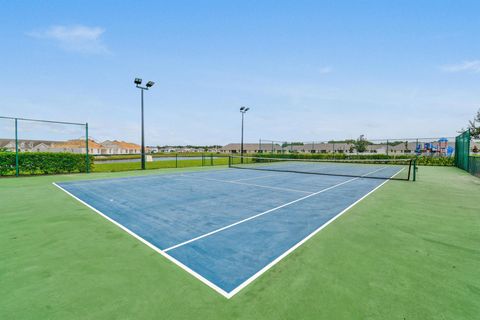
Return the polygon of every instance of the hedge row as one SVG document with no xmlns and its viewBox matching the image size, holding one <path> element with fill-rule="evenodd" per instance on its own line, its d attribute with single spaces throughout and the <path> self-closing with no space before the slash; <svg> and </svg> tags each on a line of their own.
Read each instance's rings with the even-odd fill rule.
<svg viewBox="0 0 480 320">
<path fill-rule="evenodd" d="M 23 153 L 19 153 L 19 168 L 20 174 L 34 175 L 35 174 L 56 174 L 63 173 L 86 172 L 86 156 L 83 154 L 61 153 L 39 152 L 25 152 Z M 0 175 L 11 175 L 15 174 L 15 153 L 11 152 L 0 152 Z M 93 167 L 93 156 L 89 156 L 90 166 L 91 170 Z"/>
<path fill-rule="evenodd" d="M 422 157 L 418 157 L 417 163 L 418 165 L 433 166 L 455 166 L 454 157 L 436 157 L 420 156 Z"/>
<path fill-rule="evenodd" d="M 376 159 L 380 160 L 385 159 L 412 159 L 417 158 L 417 165 L 436 166 L 454 166 L 454 157 L 443 157 L 421 156 L 416 157 L 415 155 L 397 155 L 375 154 L 347 154 L 343 153 L 329 154 L 328 153 L 322 154 L 263 154 L 252 155 L 255 156 L 263 157 L 282 158 L 305 159 L 336 159 L 340 160 L 344 159 L 355 160 Z"/>
</svg>

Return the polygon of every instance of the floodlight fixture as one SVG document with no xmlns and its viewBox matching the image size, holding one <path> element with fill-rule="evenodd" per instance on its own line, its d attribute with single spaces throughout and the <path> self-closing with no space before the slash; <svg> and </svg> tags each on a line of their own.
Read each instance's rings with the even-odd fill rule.
<svg viewBox="0 0 480 320">
<path fill-rule="evenodd" d="M 242 106 L 240 109 L 240 111 L 244 111 L 245 107 Z"/>
<path fill-rule="evenodd" d="M 137 85 L 141 85 L 142 81 L 142 79 L 140 78 L 135 78 L 134 83 Z"/>
<path fill-rule="evenodd" d="M 153 86 L 154 84 L 154 82 L 152 81 L 148 81 L 146 85 L 147 88 L 149 88 Z"/>
</svg>

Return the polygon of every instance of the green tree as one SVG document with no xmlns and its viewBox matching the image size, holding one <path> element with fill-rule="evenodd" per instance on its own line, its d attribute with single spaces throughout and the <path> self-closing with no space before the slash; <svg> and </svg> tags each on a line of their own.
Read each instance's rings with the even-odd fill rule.
<svg viewBox="0 0 480 320">
<path fill-rule="evenodd" d="M 477 112 L 477 113 L 473 120 L 469 121 L 468 130 L 470 131 L 470 135 L 474 138 L 480 138 L 480 108 Z"/>
<path fill-rule="evenodd" d="M 341 144 L 339 143 L 354 144 L 355 142 L 355 140 L 353 139 L 348 139 L 344 140 L 329 140 L 328 143 L 332 144 L 334 143 L 336 143 Z"/>
<path fill-rule="evenodd" d="M 367 147 L 369 144 L 369 142 L 365 139 L 364 135 L 360 135 L 360 137 L 354 142 L 355 148 L 358 151 L 356 152 L 362 153 L 366 151 Z"/>
<path fill-rule="evenodd" d="M 285 148 L 291 146 L 302 146 L 305 144 L 302 142 L 284 142 L 283 144 L 282 142 L 282 147 Z"/>
</svg>

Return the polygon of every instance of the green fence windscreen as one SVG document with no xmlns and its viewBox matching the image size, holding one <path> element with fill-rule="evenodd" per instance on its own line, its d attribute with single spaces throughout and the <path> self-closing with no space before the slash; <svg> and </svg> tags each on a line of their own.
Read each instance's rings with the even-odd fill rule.
<svg viewBox="0 0 480 320">
<path fill-rule="evenodd" d="M 457 167 L 467 171 L 469 170 L 469 164 L 470 142 L 470 133 L 468 130 L 456 137 L 455 148 L 455 164 Z"/>
<path fill-rule="evenodd" d="M 480 178 L 480 156 L 471 156 L 469 159 L 469 172 L 473 175 Z"/>
</svg>

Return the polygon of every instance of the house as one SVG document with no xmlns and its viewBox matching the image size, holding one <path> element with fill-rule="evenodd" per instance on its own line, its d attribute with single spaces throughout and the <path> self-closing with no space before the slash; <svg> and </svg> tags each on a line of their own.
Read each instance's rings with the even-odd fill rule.
<svg viewBox="0 0 480 320">
<path fill-rule="evenodd" d="M 328 144 L 332 145 L 332 151 L 335 153 L 349 153 L 354 151 L 355 147 L 352 143 L 330 143 Z"/>
<path fill-rule="evenodd" d="M 366 149 L 365 153 L 372 154 L 385 154 L 387 150 L 387 148 L 386 144 L 371 144 L 366 146 Z"/>
<path fill-rule="evenodd" d="M 100 143 L 105 152 L 101 154 L 111 155 L 134 154 L 140 154 L 141 152 L 141 146 L 137 144 L 128 142 L 115 140 L 111 141 L 110 140 L 106 140 L 106 141 Z"/>
<path fill-rule="evenodd" d="M 256 143 L 244 143 L 243 148 L 243 153 L 252 153 L 271 152 L 271 146 L 275 152 L 276 151 L 281 150 L 281 147 L 277 145 L 267 145 L 261 146 L 260 144 Z M 241 144 L 239 143 L 231 143 L 226 145 L 219 149 L 218 150 L 219 152 L 224 153 L 233 153 L 231 154 L 241 153 Z M 260 148 L 263 147 L 263 150 Z"/>
<path fill-rule="evenodd" d="M 62 142 L 58 142 L 48 149 L 49 152 L 62 152 L 77 153 L 82 154 L 86 153 L 86 143 L 85 139 L 75 139 Z M 88 150 L 89 154 L 96 155 L 105 154 L 105 148 L 100 144 L 96 142 L 92 139 L 88 139 Z"/>
<path fill-rule="evenodd" d="M 48 152 L 51 147 L 59 141 L 38 140 L 34 140 L 18 139 L 18 148 L 20 152 Z M 15 139 L 0 139 L 0 147 L 13 152 L 16 150 Z"/>
<path fill-rule="evenodd" d="M 262 142 L 263 143 L 255 144 L 251 144 L 253 145 L 257 145 L 258 147 L 258 153 L 281 153 L 283 148 L 282 147 L 282 146 L 276 143 L 271 143 L 273 142 L 268 143 Z M 238 149 L 240 149 L 240 144 L 238 144 Z"/>
<path fill-rule="evenodd" d="M 304 153 L 312 153 L 310 154 L 319 153 L 348 153 L 354 148 L 353 144 L 348 143 L 318 142 L 309 142 L 302 145 L 292 145 L 286 148 L 287 152 Z"/>
<path fill-rule="evenodd" d="M 160 148 L 160 147 L 149 146 L 145 147 L 149 149 L 148 150 L 152 153 L 158 153 Z"/>
</svg>

